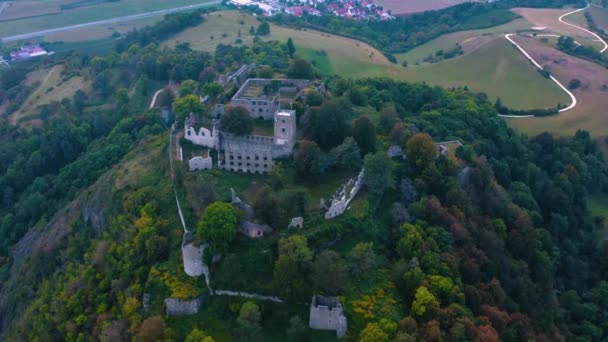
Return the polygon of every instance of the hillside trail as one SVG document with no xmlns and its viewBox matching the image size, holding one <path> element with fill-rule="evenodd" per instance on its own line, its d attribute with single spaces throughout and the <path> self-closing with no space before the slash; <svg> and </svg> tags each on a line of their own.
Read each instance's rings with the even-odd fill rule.
<svg viewBox="0 0 608 342">
<path fill-rule="evenodd" d="M 568 16 L 588 9 L 591 5 L 587 4 L 587 6 L 583 8 L 577 9 L 561 15 L 558 19 L 561 23 L 577 28 L 590 34 L 597 38 L 597 41 L 601 42 L 604 46 L 600 53 L 605 52 L 608 48 L 608 44 L 600 36 L 593 32 L 577 25 L 565 21 L 564 18 Z M 549 75 L 550 79 L 559 86 L 562 90 L 568 94 L 572 101 L 568 107 L 559 110 L 558 113 L 564 113 L 576 107 L 578 102 L 573 93 L 568 89 L 552 75 Z M 505 38 L 511 43 L 534 65 L 540 70 L 544 70 L 544 68 L 524 49 L 511 38 L 516 33 L 505 34 Z M 511 118 L 527 118 L 536 117 L 533 115 L 521 115 L 523 116 L 498 114 L 500 117 Z M 553 35 L 558 37 L 558 35 Z"/>
<path fill-rule="evenodd" d="M 269 301 L 277 303 L 283 303 L 283 300 L 277 297 L 239 291 L 227 290 L 213 290 L 210 284 L 210 270 L 203 257 L 202 263 L 203 265 L 203 274 L 205 278 L 205 282 L 210 295 L 241 297 L 265 301 Z M 173 154 L 175 142 L 177 135 L 176 125 L 175 122 L 172 126 L 169 141 L 169 153 L 170 175 L 172 183 L 175 181 L 173 162 Z M 175 185 L 174 185 L 174 194 L 177 210 L 181 225 L 185 235 L 189 232 L 183 213 Z M 153 108 L 158 94 L 163 90 L 161 89 L 155 93 L 149 107 Z M 205 249 L 209 247 L 208 243 L 202 246 L 202 254 L 204 255 Z"/>
<path fill-rule="evenodd" d="M 587 10 L 591 5 L 588 3 L 586 7 L 574 10 L 570 12 L 566 13 L 562 15 L 558 18 L 559 21 L 564 24 L 578 29 L 590 34 L 596 38 L 598 42 L 601 42 L 604 46 L 600 51 L 600 53 L 604 53 L 608 48 L 608 43 L 597 34 L 585 28 L 579 26 L 575 24 L 565 21 L 564 18 L 572 14 Z"/>
</svg>

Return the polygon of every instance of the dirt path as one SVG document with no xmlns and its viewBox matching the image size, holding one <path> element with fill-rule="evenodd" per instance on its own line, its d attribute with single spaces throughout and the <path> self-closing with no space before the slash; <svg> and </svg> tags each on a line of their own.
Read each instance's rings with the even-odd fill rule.
<svg viewBox="0 0 608 342">
<path fill-rule="evenodd" d="M 579 12 L 587 10 L 590 6 L 590 4 L 587 4 L 587 6 L 583 8 L 572 11 L 565 14 L 564 14 L 558 18 L 559 21 L 564 24 L 578 29 L 587 32 L 587 33 L 592 35 L 597 38 L 597 41 L 601 42 L 604 46 L 600 51 L 600 53 L 602 53 L 608 49 L 608 45 L 600 36 L 593 32 L 589 30 L 563 20 L 565 17 Z"/>
<path fill-rule="evenodd" d="M 571 97 L 572 103 L 567 107 L 559 110 L 558 112 L 561 113 L 568 111 L 574 108 L 577 104 L 577 100 L 573 93 L 569 90 L 551 74 L 550 79 L 555 83 Z M 531 57 L 529 53 L 524 50 L 521 46 L 514 41 L 511 37 L 516 35 L 512 33 L 510 34 L 506 34 L 505 37 L 510 42 L 530 61 L 540 70 L 544 69 L 538 62 Z M 498 114 L 502 117 L 517 118 L 527 118 L 534 117 L 534 115 L 519 116 L 511 115 L 506 115 Z"/>
</svg>

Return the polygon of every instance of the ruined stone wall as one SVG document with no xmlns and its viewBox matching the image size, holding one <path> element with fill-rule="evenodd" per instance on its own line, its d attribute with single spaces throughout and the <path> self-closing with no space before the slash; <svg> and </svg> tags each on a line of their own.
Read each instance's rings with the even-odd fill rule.
<svg viewBox="0 0 608 342">
<path fill-rule="evenodd" d="M 202 296 L 195 299 L 186 301 L 173 298 L 169 298 L 165 299 L 166 313 L 169 316 L 192 315 L 197 314 L 200 310 L 202 306 L 203 302 Z"/>
</svg>

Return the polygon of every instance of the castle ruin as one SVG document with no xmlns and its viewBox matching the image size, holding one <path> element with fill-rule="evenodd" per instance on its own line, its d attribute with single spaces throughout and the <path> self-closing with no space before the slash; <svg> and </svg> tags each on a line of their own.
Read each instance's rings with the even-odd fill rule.
<svg viewBox="0 0 608 342">
<path fill-rule="evenodd" d="M 347 319 L 344 315 L 342 307 L 338 297 L 328 297 L 317 295 L 313 296 L 310 307 L 309 328 L 317 330 L 335 330 L 337 338 L 341 338 L 346 334 L 347 326 Z"/>
</svg>

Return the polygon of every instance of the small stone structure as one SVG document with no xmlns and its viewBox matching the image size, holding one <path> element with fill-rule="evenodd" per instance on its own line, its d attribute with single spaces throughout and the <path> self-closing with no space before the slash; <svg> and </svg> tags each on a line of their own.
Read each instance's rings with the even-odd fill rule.
<svg viewBox="0 0 608 342">
<path fill-rule="evenodd" d="M 303 228 L 303 226 L 304 222 L 303 217 L 294 217 L 296 218 L 292 218 L 288 226 L 289 229 L 294 228 L 299 229 Z"/>
<path fill-rule="evenodd" d="M 166 312 L 167 316 L 193 315 L 198 313 L 202 307 L 203 301 L 202 297 L 186 301 L 173 298 L 169 298 L 165 299 Z"/>
<path fill-rule="evenodd" d="M 389 158 L 403 158 L 404 156 L 403 149 L 398 145 L 393 145 L 387 150 L 387 154 Z"/>
<path fill-rule="evenodd" d="M 464 145 L 458 140 L 454 140 L 450 141 L 440 142 L 436 144 L 439 154 L 446 156 L 450 154 L 451 153 L 455 153 L 456 149 Z"/>
<path fill-rule="evenodd" d="M 231 85 L 235 85 L 239 87 L 246 81 L 252 71 L 254 71 L 259 67 L 255 64 L 250 64 L 248 65 L 244 65 L 236 71 L 234 73 L 230 73 L 225 75 L 220 75 L 217 82 L 223 86 Z"/>
<path fill-rule="evenodd" d="M 204 272 L 203 255 L 204 246 L 197 246 L 194 242 L 193 232 L 185 232 L 183 236 L 182 247 L 182 254 L 184 266 L 184 270 L 186 274 L 192 277 L 197 277 L 201 276 Z"/>
<path fill-rule="evenodd" d="M 342 338 L 346 334 L 347 326 L 347 319 L 344 315 L 341 304 L 338 297 L 327 297 L 316 295 L 312 299 L 310 309 L 309 328 L 317 330 L 335 330 L 338 338 Z"/>
<path fill-rule="evenodd" d="M 244 202 L 238 197 L 233 189 L 231 189 L 232 202 L 231 202 L 233 206 L 239 209 L 243 212 L 243 221 L 239 229 L 241 233 L 251 238 L 261 238 L 273 231 L 272 227 L 268 225 L 264 224 L 259 224 L 252 222 L 255 217 L 255 213 L 253 209 L 248 204 Z"/>
<path fill-rule="evenodd" d="M 189 165 L 189 169 L 190 171 L 201 170 L 208 170 L 212 169 L 213 163 L 212 159 L 210 156 L 204 157 L 200 156 L 196 156 L 189 160 L 188 165 Z"/>
<path fill-rule="evenodd" d="M 257 224 L 249 221 L 245 221 L 241 226 L 240 231 L 245 235 L 251 238 L 260 238 L 265 236 L 265 234 L 270 234 L 273 230 L 269 225 L 265 224 Z"/>
<path fill-rule="evenodd" d="M 331 202 L 331 205 L 327 211 L 324 215 L 325 219 L 330 219 L 341 215 L 347 210 L 350 203 L 354 198 L 361 188 L 363 184 L 364 169 L 362 169 L 358 176 L 356 180 L 354 178 L 349 180 L 334 196 Z"/>
</svg>

